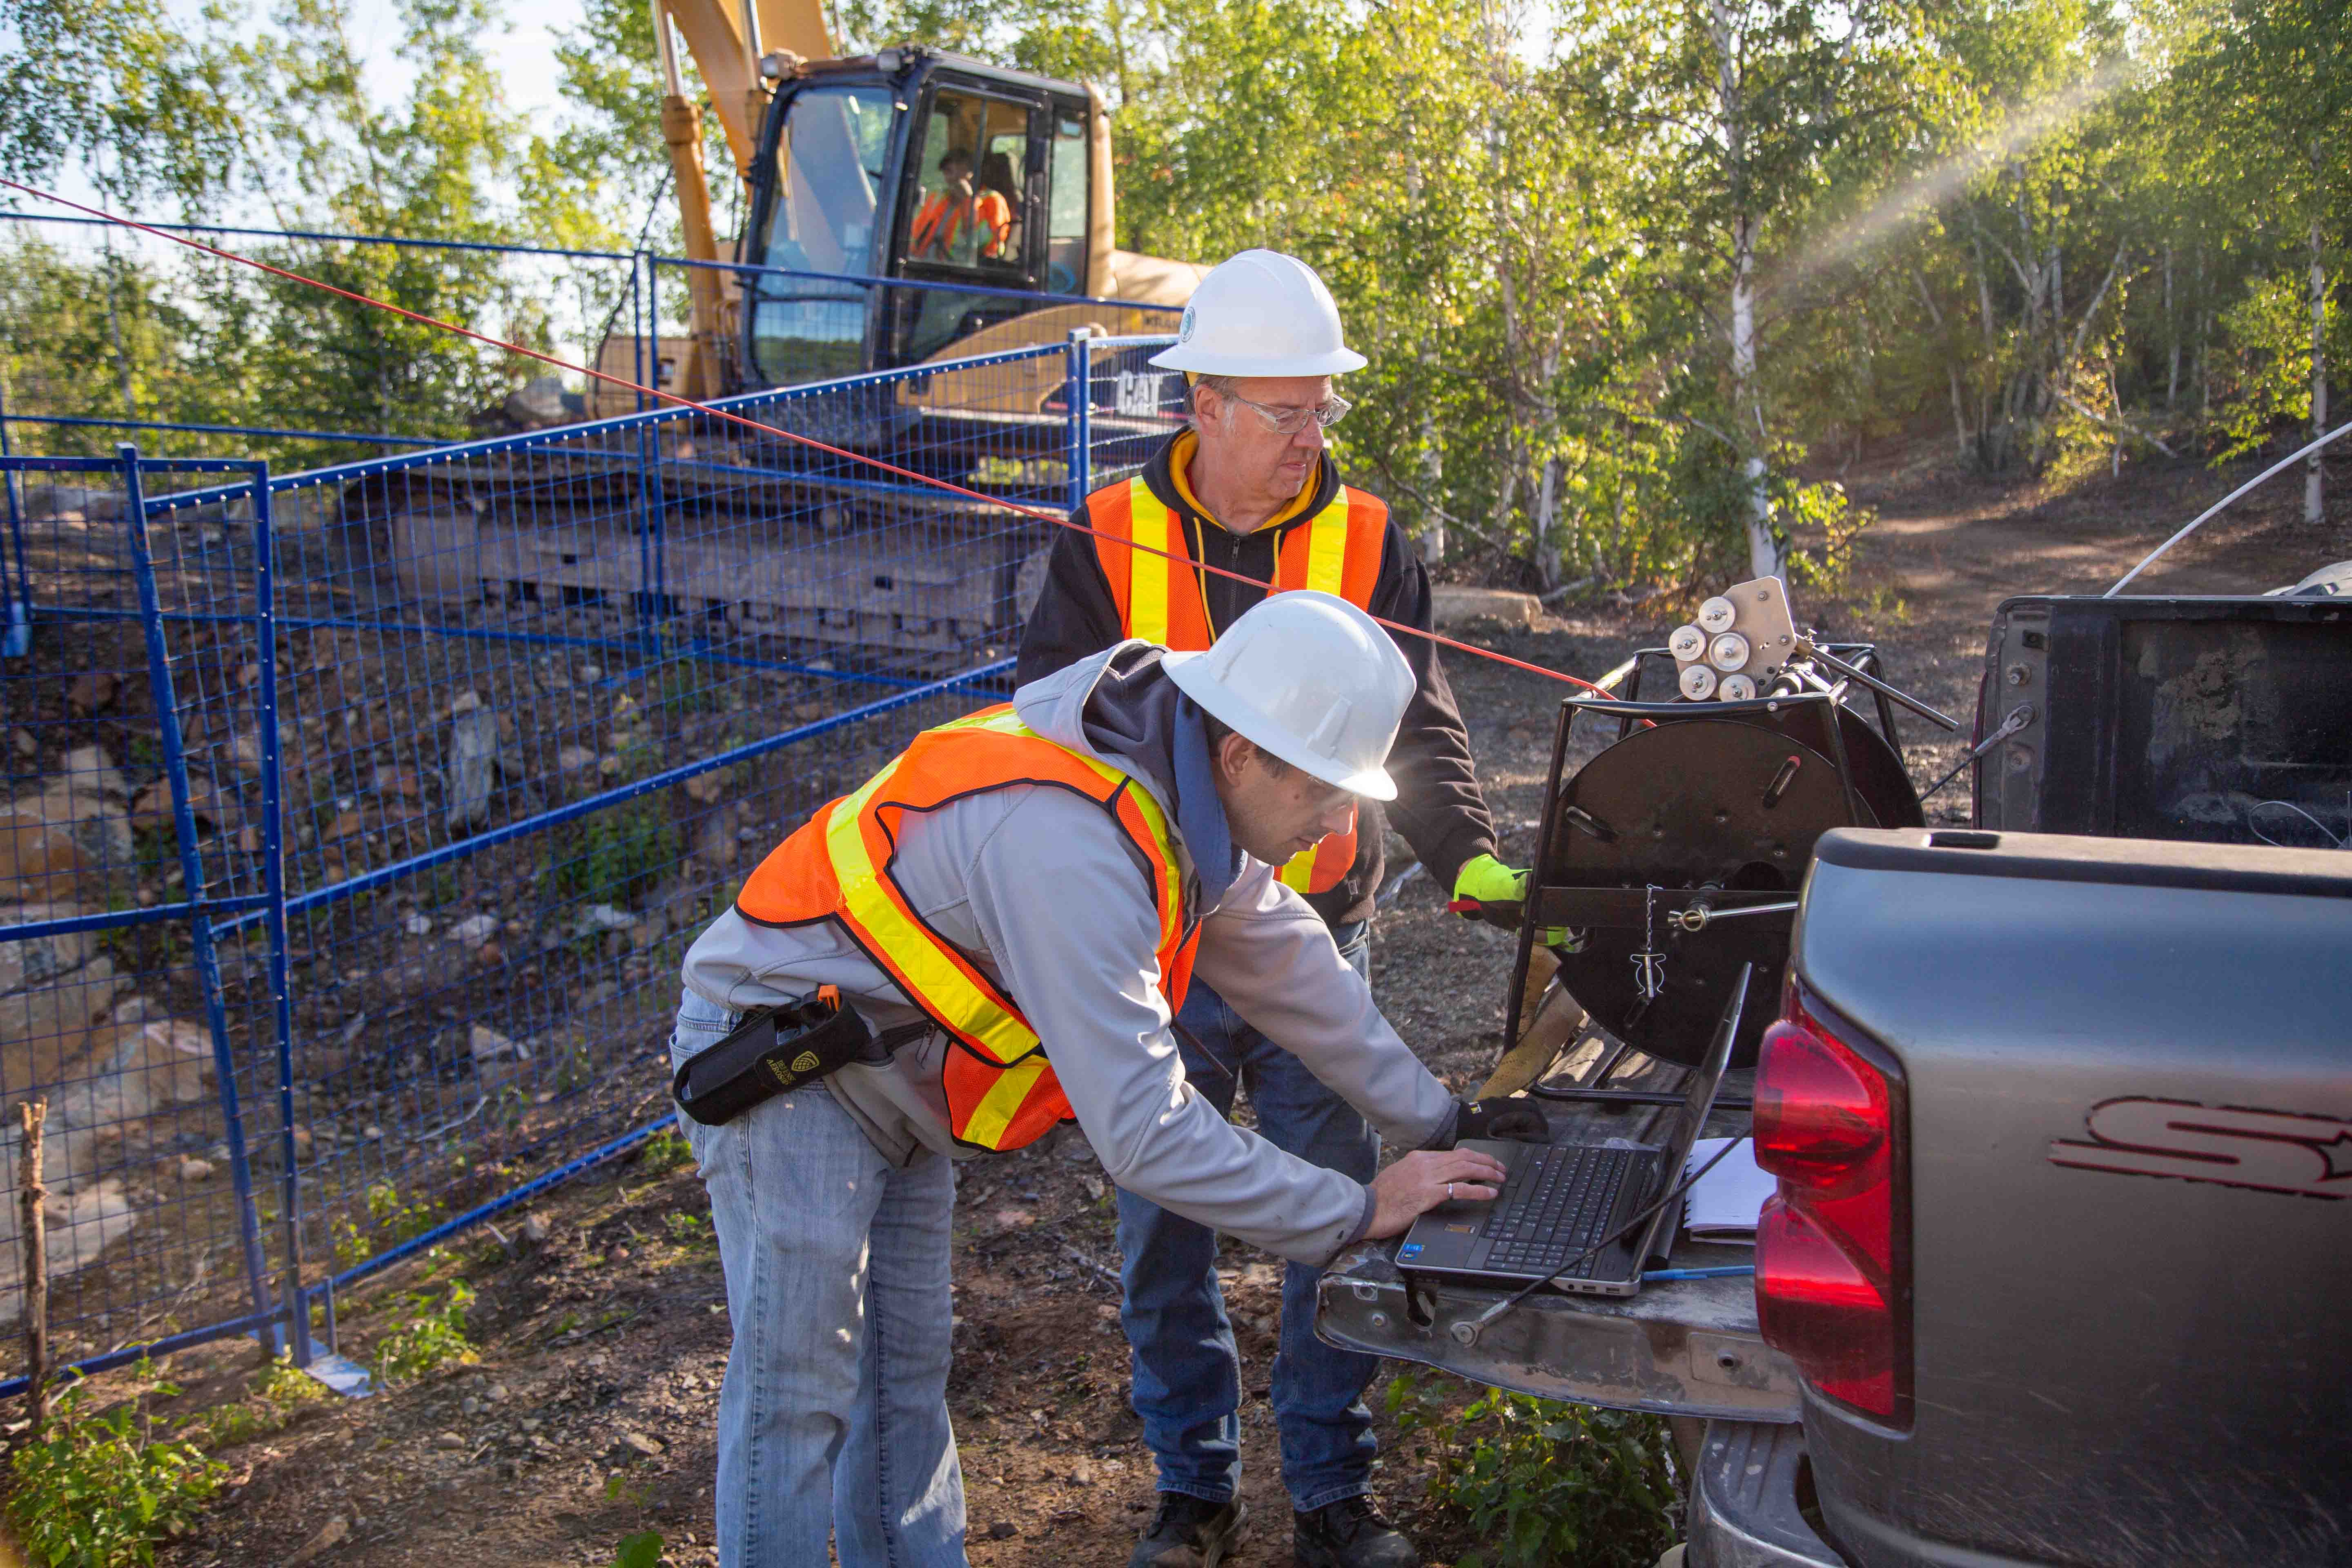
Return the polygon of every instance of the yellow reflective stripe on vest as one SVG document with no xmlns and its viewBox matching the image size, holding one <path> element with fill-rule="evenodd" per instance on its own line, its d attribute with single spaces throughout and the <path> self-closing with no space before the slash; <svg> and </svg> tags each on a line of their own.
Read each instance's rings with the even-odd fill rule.
<svg viewBox="0 0 2352 1568">
<path fill-rule="evenodd" d="M 995 1004 L 945 954 L 938 937 L 907 917 L 878 885 L 880 873 L 867 851 L 860 824 L 866 806 L 898 770 L 896 760 L 854 795 L 835 804 L 825 826 L 825 843 L 845 905 L 857 924 L 881 942 L 919 994 L 908 1000 L 951 1019 L 1003 1063 L 1013 1063 L 1038 1047 L 1038 1038 L 1022 1019 Z"/>
<path fill-rule="evenodd" d="M 880 872 L 871 859 L 860 825 L 869 805 L 898 771 L 896 759 L 855 793 L 834 805 L 824 828 L 827 851 L 845 905 L 856 923 L 881 943 L 918 994 L 908 999 L 928 1012 L 949 1018 L 1009 1066 L 984 1097 L 960 1137 L 992 1148 L 1047 1066 L 1039 1038 L 1024 1019 L 998 1005 L 948 957 L 938 936 L 907 916 L 878 886 Z M 1165 814 L 1149 791 L 1138 785 L 1129 792 L 1158 850 L 1163 868 L 1156 889 L 1163 949 L 1172 951 L 1181 931 L 1182 904 L 1176 855 Z M 937 727 L 941 730 L 979 729 L 1036 738 L 1015 713 L 1009 710 L 971 715 Z M 1129 775 L 1100 759 L 1072 752 L 1109 784 L 1127 783 Z"/>
<path fill-rule="evenodd" d="M 1157 499 L 1139 477 L 1129 482 L 1129 636 L 1165 646 L 1169 634 L 1170 558 L 1138 546 L 1173 551 L 1181 547 L 1171 538 L 1174 520 L 1171 510 Z"/>
<path fill-rule="evenodd" d="M 1304 587 L 1342 596 L 1349 537 L 1349 494 L 1344 486 L 1337 489 L 1332 500 L 1309 523 L 1308 552 Z"/>
</svg>

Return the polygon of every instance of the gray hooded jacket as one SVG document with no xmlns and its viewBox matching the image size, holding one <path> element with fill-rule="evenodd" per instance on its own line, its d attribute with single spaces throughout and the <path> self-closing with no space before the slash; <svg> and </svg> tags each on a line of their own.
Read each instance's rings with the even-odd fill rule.
<svg viewBox="0 0 2352 1568">
<path fill-rule="evenodd" d="M 1365 1232 L 1373 1211 L 1370 1190 L 1349 1177 L 1307 1163 L 1228 1121 L 1188 1085 L 1157 978 L 1158 915 L 1147 864 L 1108 812 L 1063 788 L 1015 784 L 903 818 L 890 872 L 915 911 L 1015 999 L 1040 1037 L 1082 1130 L 1113 1182 L 1171 1210 L 1297 1261 L 1318 1264 Z M 1175 826 L 1190 905 L 1202 919 L 1194 974 L 1363 1113 L 1392 1145 L 1423 1147 L 1451 1129 L 1455 1102 L 1381 1016 L 1367 984 L 1339 956 L 1326 924 L 1265 866 L 1244 856 L 1214 906 L 1202 907 L 1231 868 L 1195 868 L 1181 827 L 1212 802 L 1179 801 L 1176 782 L 1177 693 L 1159 668 L 1160 648 L 1129 641 L 1018 689 L 1013 703 L 1023 721 L 1045 739 L 1118 765 L 1154 795 Z M 730 908 L 692 945 L 683 966 L 687 987 L 730 1010 L 779 1004 L 835 984 L 879 1033 L 923 1017 L 835 921 L 770 927 Z M 947 1037 L 932 1029 L 880 1065 L 851 1065 L 824 1081 L 880 1151 L 902 1163 L 925 1148 L 957 1158 L 974 1153 L 950 1137 L 939 1074 Z"/>
</svg>

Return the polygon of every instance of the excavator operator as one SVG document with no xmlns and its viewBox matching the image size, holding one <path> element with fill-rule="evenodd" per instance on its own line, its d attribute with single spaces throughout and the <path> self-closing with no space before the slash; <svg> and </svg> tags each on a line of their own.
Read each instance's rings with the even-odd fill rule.
<svg viewBox="0 0 2352 1568">
<path fill-rule="evenodd" d="M 971 156 L 959 149 L 943 153 L 939 168 L 941 186 L 928 195 L 914 222 L 908 248 L 910 259 L 970 265 L 976 258 L 993 260 L 1003 256 L 1013 221 L 1011 207 L 1003 195 L 993 189 L 973 187 Z"/>
</svg>

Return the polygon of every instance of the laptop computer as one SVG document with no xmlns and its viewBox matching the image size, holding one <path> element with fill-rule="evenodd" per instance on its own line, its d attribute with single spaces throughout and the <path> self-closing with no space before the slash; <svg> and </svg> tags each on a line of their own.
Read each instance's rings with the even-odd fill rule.
<svg viewBox="0 0 2352 1568">
<path fill-rule="evenodd" d="M 1398 1249 L 1396 1262 L 1401 1268 L 1517 1284 L 1550 1277 L 1563 1290 L 1627 1297 L 1638 1292 L 1642 1269 L 1654 1252 L 1664 1257 L 1678 1222 L 1678 1204 L 1665 1203 L 1631 1233 L 1563 1269 L 1562 1266 L 1667 1194 L 1681 1179 L 1685 1164 L 1711 1110 L 1738 1028 L 1749 973 L 1745 965 L 1700 1066 L 1690 1074 L 1664 1144 L 1651 1147 L 1615 1138 L 1600 1143 L 1535 1144 L 1517 1142 L 1467 1140 L 1460 1146 L 1489 1153 L 1507 1167 L 1504 1189 L 1491 1204 L 1462 1200 L 1441 1205 L 1418 1217 Z"/>
</svg>

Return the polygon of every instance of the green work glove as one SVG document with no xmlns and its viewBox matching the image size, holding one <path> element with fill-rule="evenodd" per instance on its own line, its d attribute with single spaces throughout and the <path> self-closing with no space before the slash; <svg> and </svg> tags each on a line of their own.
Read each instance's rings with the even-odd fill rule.
<svg viewBox="0 0 2352 1568">
<path fill-rule="evenodd" d="M 1529 872 L 1507 867 L 1490 854 L 1480 854 L 1465 862 L 1458 872 L 1449 908 L 1469 919 L 1480 919 L 1486 905 L 1514 906 L 1524 902 Z M 1570 952 L 1581 950 L 1582 935 L 1565 926 L 1543 929 L 1537 934 L 1545 946 Z M 1516 929 L 1517 910 L 1514 908 L 1507 923 Z"/>
</svg>

